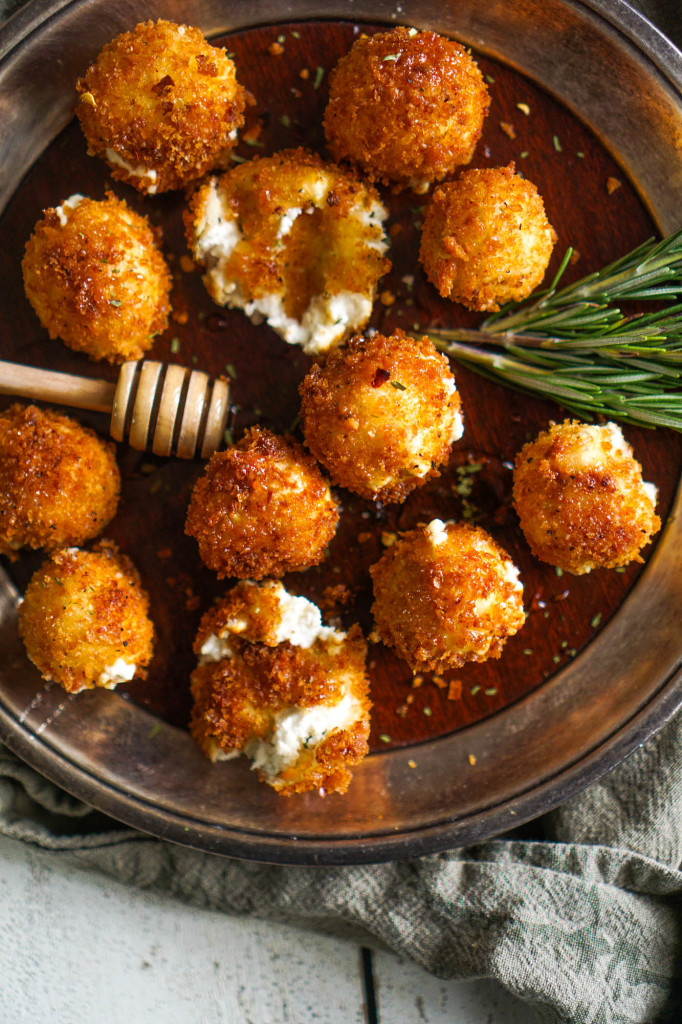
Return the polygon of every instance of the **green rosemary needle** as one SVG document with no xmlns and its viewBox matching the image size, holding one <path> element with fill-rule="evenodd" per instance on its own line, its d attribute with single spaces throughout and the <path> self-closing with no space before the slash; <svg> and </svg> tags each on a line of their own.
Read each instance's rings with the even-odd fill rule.
<svg viewBox="0 0 682 1024">
<path fill-rule="evenodd" d="M 668 301 L 682 297 L 682 228 L 661 241 L 651 239 L 618 260 L 564 288 L 557 288 L 573 253 L 569 248 L 549 289 L 521 303 L 511 304 L 484 320 L 479 329 L 433 329 L 428 332 L 437 348 L 483 375 L 521 391 L 557 401 L 573 413 L 590 420 L 599 415 L 648 427 L 665 426 L 682 432 L 682 303 L 677 302 L 651 313 L 625 315 L 617 304 L 623 301 Z"/>
</svg>

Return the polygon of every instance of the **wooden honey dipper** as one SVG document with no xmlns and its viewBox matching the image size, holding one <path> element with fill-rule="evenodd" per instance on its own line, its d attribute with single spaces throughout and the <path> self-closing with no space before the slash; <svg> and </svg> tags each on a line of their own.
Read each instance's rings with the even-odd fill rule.
<svg viewBox="0 0 682 1024">
<path fill-rule="evenodd" d="M 201 459 L 210 457 L 223 440 L 229 413 L 229 384 L 223 380 L 210 378 L 206 373 L 178 365 L 144 360 L 127 362 L 121 366 L 118 382 L 114 383 L 0 361 L 0 393 L 30 398 L 100 412 L 111 412 L 110 433 L 117 442 L 126 439 L 133 448 L 144 451 L 150 445 L 154 454 L 165 456 L 173 453 L 181 458 L 195 458 L 198 446 Z"/>
</svg>

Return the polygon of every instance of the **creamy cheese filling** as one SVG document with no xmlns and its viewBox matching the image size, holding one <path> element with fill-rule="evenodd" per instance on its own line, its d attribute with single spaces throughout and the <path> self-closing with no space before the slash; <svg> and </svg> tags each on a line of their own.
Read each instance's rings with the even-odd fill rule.
<svg viewBox="0 0 682 1024">
<path fill-rule="evenodd" d="M 434 519 L 426 526 L 426 531 L 433 546 L 436 547 L 446 542 L 448 536 L 446 523 L 439 519 Z"/>
<path fill-rule="evenodd" d="M 304 749 L 313 749 L 331 732 L 344 729 L 353 724 L 359 717 L 358 702 L 347 691 L 339 702 L 333 705 L 324 704 L 303 708 L 294 706 L 280 711 L 274 717 L 272 727 L 267 739 L 253 739 L 245 746 L 245 753 L 252 761 L 252 768 L 261 770 L 268 779 L 272 779 L 296 762 Z"/>
<path fill-rule="evenodd" d="M 102 687 L 112 689 L 119 683 L 131 681 L 135 674 L 137 667 L 136 663 L 131 663 L 120 657 L 114 663 L 106 667 L 98 678 L 97 685 Z"/>
<path fill-rule="evenodd" d="M 62 202 L 63 203 L 55 208 L 55 212 L 59 219 L 61 226 L 66 226 L 68 219 L 68 211 L 75 209 L 82 201 L 85 197 L 80 194 L 74 194 Z"/>
<path fill-rule="evenodd" d="M 125 170 L 132 176 L 144 179 L 148 179 L 151 183 L 147 189 L 148 194 L 155 194 L 157 190 L 156 182 L 158 177 L 156 169 L 150 169 L 141 164 L 134 165 L 131 163 L 109 146 L 106 150 L 106 157 L 109 162 Z"/>
</svg>

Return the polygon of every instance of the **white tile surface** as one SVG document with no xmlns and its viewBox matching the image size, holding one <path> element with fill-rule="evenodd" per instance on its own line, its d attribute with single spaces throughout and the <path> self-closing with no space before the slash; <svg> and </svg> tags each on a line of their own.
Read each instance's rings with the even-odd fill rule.
<svg viewBox="0 0 682 1024">
<path fill-rule="evenodd" d="M 166 1024 L 366 1024 L 359 949 L 354 945 L 302 930 L 188 908 L 176 901 L 134 890 L 95 874 L 68 867 L 54 856 L 0 837 L 0 1024 L 155 1024 L 160 1019 Z M 373 955 L 381 1024 L 536 1024 L 535 1017 L 491 983 L 441 982 L 412 964 L 385 953 Z"/>
</svg>

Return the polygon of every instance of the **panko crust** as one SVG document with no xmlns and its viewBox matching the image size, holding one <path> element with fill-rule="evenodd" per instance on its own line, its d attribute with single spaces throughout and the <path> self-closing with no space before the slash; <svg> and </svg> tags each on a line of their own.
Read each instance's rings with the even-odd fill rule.
<svg viewBox="0 0 682 1024">
<path fill-rule="evenodd" d="M 25 645 L 28 656 L 46 680 L 54 680 L 72 694 L 101 685 L 111 689 L 112 682 L 102 681 L 101 676 L 120 659 L 136 666 L 134 676 L 143 677 L 153 654 L 154 629 L 148 615 L 148 598 L 140 583 L 139 574 L 129 559 L 120 553 L 112 542 L 101 542 L 92 552 L 72 548 L 57 550 L 32 577 L 19 610 L 19 633 Z"/>
<path fill-rule="evenodd" d="M 546 215 L 543 202 L 534 184 L 514 173 L 514 163 L 506 167 L 474 169 L 465 172 L 454 182 L 447 183 L 437 188 L 425 212 L 419 257 L 429 279 L 443 296 L 477 311 L 498 311 L 501 304 L 526 298 L 541 282 L 546 271 L 557 236 Z"/>
<path fill-rule="evenodd" d="M 525 620 L 521 586 L 514 566 L 505 550 L 481 528 L 464 523 L 448 523 L 446 542 L 434 545 L 427 526 L 403 534 L 371 569 L 375 599 L 372 609 L 378 636 L 411 666 L 413 671 L 446 671 L 471 661 L 478 662 L 499 658 L 506 640 L 521 628 Z"/>
<path fill-rule="evenodd" d="M 468 52 L 457 43 L 433 32 L 418 32 L 399 27 L 387 32 L 359 38 L 330 74 L 330 93 L 324 119 L 325 134 L 331 154 L 336 161 L 348 160 L 357 165 L 373 180 L 410 186 L 423 192 L 431 182 L 442 180 L 456 168 L 471 161 L 490 103 L 488 91 L 479 68 Z"/>
<path fill-rule="evenodd" d="M 258 579 L 303 570 L 322 561 L 327 546 L 335 534 L 339 515 L 328 485 L 313 458 L 294 440 L 254 426 L 238 444 L 211 457 L 204 473 L 195 484 L 188 510 L 185 532 L 196 539 L 202 561 L 222 578 L 230 577 Z"/>
<path fill-rule="evenodd" d="M 86 353 L 92 359 L 106 359 L 114 364 L 141 358 L 153 343 L 154 336 L 166 328 L 170 309 L 171 276 L 149 222 L 109 191 L 102 201 L 81 197 L 77 205 L 47 209 L 26 245 L 22 266 L 26 296 L 51 338 L 60 338 L 72 349 Z"/>
<path fill-rule="evenodd" d="M 462 435 L 461 402 L 447 358 L 438 353 L 429 338 L 412 339 L 399 329 L 387 337 L 377 333 L 370 338 L 353 337 L 346 348 L 332 352 L 324 366 L 314 365 L 300 386 L 302 423 L 306 445 L 331 474 L 332 480 L 367 499 L 401 503 L 411 491 L 439 473 L 438 467 L 448 459 L 453 441 Z"/>
<path fill-rule="evenodd" d="M 534 555 L 539 559 L 578 576 L 597 568 L 612 568 L 643 561 L 640 551 L 660 529 L 661 521 L 655 510 L 655 502 L 645 488 L 642 477 L 642 468 L 618 428 L 612 433 L 613 423 L 602 426 L 587 425 L 575 420 L 568 420 L 555 424 L 521 449 L 515 460 L 513 500 L 524 535 Z"/>
<path fill-rule="evenodd" d="M 221 661 L 199 665 L 190 678 L 194 703 L 190 724 L 191 733 L 207 756 L 214 760 L 245 750 L 252 741 L 265 739 L 273 728 L 276 714 L 294 707 L 305 708 L 336 704 L 347 691 L 357 703 L 357 719 L 347 727 L 334 729 L 312 748 L 303 748 L 295 761 L 273 778 L 259 770 L 259 777 L 283 795 L 322 789 L 326 792 L 345 792 L 351 780 L 350 768 L 360 762 L 368 752 L 370 702 L 365 664 L 366 645 L 358 627 L 353 627 L 341 643 L 317 643 L 311 648 L 302 649 L 286 642 L 273 646 L 238 640 L 238 655 Z"/>
<path fill-rule="evenodd" d="M 0 415 L 0 553 L 15 558 L 20 547 L 43 548 L 47 551 L 70 545 L 78 545 L 100 533 L 116 513 L 120 489 L 120 476 L 115 457 L 114 445 L 99 438 L 92 430 L 61 414 L 31 406 L 16 404 Z"/>
<path fill-rule="evenodd" d="M 132 31 L 121 34 L 103 48 L 96 61 L 76 83 L 79 99 L 76 110 L 91 153 L 106 159 L 114 178 L 126 182 L 145 194 L 185 187 L 216 167 L 224 167 L 236 141 L 236 131 L 244 124 L 245 90 L 237 83 L 235 66 L 224 50 L 210 46 L 198 28 L 158 20 L 138 24 Z"/>
<path fill-rule="evenodd" d="M 220 601 L 205 612 L 201 620 L 193 647 L 194 653 L 199 657 L 206 640 L 211 636 L 223 638 L 229 635 L 231 644 L 236 650 L 240 650 L 239 633 L 244 634 L 251 643 L 257 642 L 269 646 L 275 646 L 279 643 L 277 631 L 281 618 L 279 591 L 269 583 L 258 585 L 249 580 L 242 580 L 225 595 Z M 239 622 L 239 630 L 235 631 L 232 626 Z"/>
<path fill-rule="evenodd" d="M 195 260 L 208 270 L 203 280 L 212 298 L 219 304 L 245 309 L 248 315 L 264 318 L 289 342 L 302 344 L 306 351 L 317 352 L 341 342 L 351 330 L 361 328 L 369 318 L 378 280 L 392 266 L 384 254 L 388 244 L 381 225 L 387 214 L 376 191 L 348 171 L 323 161 L 317 154 L 303 148 L 285 150 L 268 157 L 256 157 L 199 186 L 184 214 L 187 239 Z M 355 309 L 353 322 L 333 333 L 330 317 L 342 314 L 326 307 L 337 296 L 354 296 L 356 304 L 363 297 L 362 309 Z M 220 204 L 222 224 L 231 224 L 238 237 L 229 240 L 227 253 L 221 251 L 214 232 L 205 227 L 216 204 Z M 321 327 L 331 338 L 321 346 L 315 336 L 308 341 L 296 338 L 297 329 L 306 314 L 316 314 L 318 335 Z M 258 305 L 274 297 L 281 299 L 282 307 L 274 317 Z"/>
</svg>

